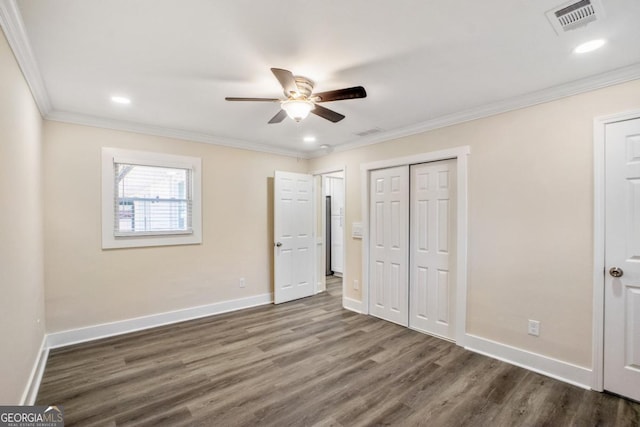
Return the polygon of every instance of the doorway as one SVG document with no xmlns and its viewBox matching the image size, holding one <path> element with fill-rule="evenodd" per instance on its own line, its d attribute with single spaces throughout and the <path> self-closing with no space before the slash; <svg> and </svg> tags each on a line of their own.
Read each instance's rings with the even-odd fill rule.
<svg viewBox="0 0 640 427">
<path fill-rule="evenodd" d="M 335 296 L 339 295 L 344 298 L 344 279 L 347 273 L 345 264 L 346 210 L 345 190 L 346 186 L 346 169 L 343 165 L 312 172 L 314 182 L 315 202 L 316 252 L 315 260 L 316 292 L 327 292 Z"/>
<path fill-rule="evenodd" d="M 594 126 L 595 202 L 594 225 L 594 336 L 594 380 L 593 388 L 600 391 L 605 390 L 640 401 L 640 295 L 640 202 L 640 112 L 633 112 L 596 119 Z"/>
<path fill-rule="evenodd" d="M 409 325 L 409 300 L 410 252 L 408 235 L 409 223 L 409 216 L 402 213 L 403 205 L 409 210 L 409 166 L 446 160 L 455 162 L 455 168 L 451 170 L 451 181 L 455 186 L 455 194 L 451 196 L 456 209 L 455 214 L 452 218 L 456 231 L 452 241 L 456 248 L 451 264 L 455 266 L 456 274 L 447 278 L 451 291 L 451 306 L 455 307 L 455 311 L 443 314 L 450 316 L 450 334 L 444 336 L 436 331 L 426 331 L 454 341 L 461 346 L 465 345 L 466 308 L 467 234 L 467 158 L 470 152 L 469 147 L 464 146 L 451 149 L 370 163 L 361 165 L 363 189 L 363 273 L 363 313 L 376 315 L 378 294 L 386 290 L 385 281 L 376 280 L 384 276 L 385 262 L 390 275 L 386 283 L 393 283 L 397 277 L 398 284 L 406 283 L 406 287 L 396 286 L 397 292 L 391 293 L 392 298 L 387 300 L 385 309 L 397 317 L 394 321 L 401 324 Z M 405 218 L 407 220 L 389 221 L 389 224 L 395 224 L 398 233 L 395 241 L 391 232 L 387 233 L 387 242 L 391 249 L 387 254 L 375 253 L 378 249 L 372 239 L 377 239 L 380 233 L 385 233 L 384 228 L 374 230 L 375 209 L 388 215 Z M 378 185 L 374 178 L 385 169 L 392 170 L 388 177 L 382 172 L 381 180 L 388 180 L 389 196 L 380 195 L 382 203 L 374 203 L 375 199 L 374 185 Z M 421 325 L 413 328 L 425 332 L 425 326 Z M 412 314 L 419 316 L 417 306 Z M 385 211 L 384 200 L 389 207 Z M 402 232 L 403 227 L 407 229 L 406 233 Z M 403 191 L 394 191 L 404 187 Z M 439 171 L 432 171 L 437 175 Z"/>
<path fill-rule="evenodd" d="M 344 245 L 344 173 L 341 171 L 328 174 L 322 175 L 325 200 L 324 220 L 325 228 L 324 233 L 325 239 L 325 276 L 336 276 L 341 278 L 343 273 Z"/>
<path fill-rule="evenodd" d="M 327 291 L 327 277 L 330 277 L 331 293 L 335 296 L 340 293 L 344 304 L 344 279 L 348 273 L 345 264 L 345 231 L 346 202 L 345 198 L 346 174 L 346 167 L 336 167 L 307 174 L 279 171 L 274 172 L 274 304 L 282 303 L 310 296 L 316 293 Z M 326 197 L 328 194 L 335 202 L 327 213 Z M 327 266 L 327 252 L 324 246 L 329 246 L 332 253 Z M 327 228 L 331 237 L 326 242 Z M 330 182 L 329 188 L 325 190 L 326 182 Z M 331 275 L 326 275 L 328 267 Z M 326 225 L 333 222 L 334 226 Z"/>
</svg>

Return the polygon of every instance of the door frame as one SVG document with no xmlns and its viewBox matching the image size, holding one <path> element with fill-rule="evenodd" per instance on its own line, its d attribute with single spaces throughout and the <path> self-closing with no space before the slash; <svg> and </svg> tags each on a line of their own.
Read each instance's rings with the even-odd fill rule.
<svg viewBox="0 0 640 427">
<path fill-rule="evenodd" d="M 593 124 L 594 152 L 594 247 L 593 278 L 593 306 L 592 339 L 593 344 L 592 355 L 592 380 L 591 389 L 602 392 L 604 388 L 604 315 L 605 257 L 605 159 L 606 125 L 618 122 L 640 118 L 640 110 L 633 110 L 594 118 Z"/>
<path fill-rule="evenodd" d="M 342 195 L 341 201 L 342 203 L 342 223 L 343 233 L 342 244 L 343 248 L 342 259 L 343 265 L 344 263 L 344 247 L 346 239 L 344 232 L 346 222 L 344 214 L 345 210 L 344 207 L 346 198 L 344 193 L 346 189 L 344 185 L 344 171 L 335 171 L 337 172 L 324 173 L 320 175 L 322 182 L 322 189 L 326 190 L 325 184 L 327 184 L 330 179 L 341 179 Z M 322 230 L 325 234 L 326 238 L 326 230 L 332 220 L 331 218 L 333 214 L 327 212 L 325 203 L 325 209 L 319 209 L 318 212 L 320 212 L 322 216 Z M 323 190 L 323 195 L 324 199 L 321 197 L 317 199 L 326 202 L 326 195 Z M 330 256 L 333 259 L 333 250 L 329 248 Z M 331 199 L 333 205 L 335 199 L 332 194 Z M 330 241 L 331 245 L 333 245 L 333 237 Z M 335 177 L 336 173 L 340 175 L 340 177 Z M 342 277 L 343 271 L 339 272 L 339 273 Z M 329 245 L 326 245 L 325 250 L 326 251 Z M 332 230 L 333 232 L 333 226 L 331 226 Z M 344 270 L 344 264 L 342 269 Z"/>
<path fill-rule="evenodd" d="M 468 157 L 471 151 L 469 146 L 462 146 L 453 148 L 361 164 L 362 206 L 363 239 L 362 248 L 362 310 L 363 314 L 369 314 L 369 289 L 370 285 L 369 274 L 369 218 L 370 174 L 371 170 L 445 160 L 456 159 L 457 163 L 457 241 L 456 266 L 457 270 L 456 279 L 456 316 L 455 341 L 457 345 L 464 347 L 466 332 L 467 282 L 468 213 Z"/>
<path fill-rule="evenodd" d="M 313 212 L 314 234 L 317 230 L 319 221 L 322 222 L 321 228 L 324 233 L 327 221 L 323 213 L 318 218 L 318 209 L 321 207 L 317 207 L 318 193 L 322 194 L 316 183 L 316 179 L 319 175 L 321 184 L 323 175 L 339 172 L 343 173 L 343 180 L 344 224 L 343 230 L 346 230 L 347 197 L 346 198 L 347 178 L 347 168 L 345 164 L 340 166 L 328 167 L 310 172 L 314 179 L 313 192 L 314 190 L 313 205 L 314 203 Z M 345 287 L 347 274 L 346 255 L 346 231 L 343 234 L 343 250 L 342 261 L 343 265 L 342 280 L 342 304 L 344 307 L 345 295 Z M 318 289 L 318 237 L 316 234 L 314 248 L 314 284 L 316 293 L 326 290 L 326 282 L 325 289 Z M 324 234 L 323 237 L 323 245 L 327 244 Z"/>
</svg>

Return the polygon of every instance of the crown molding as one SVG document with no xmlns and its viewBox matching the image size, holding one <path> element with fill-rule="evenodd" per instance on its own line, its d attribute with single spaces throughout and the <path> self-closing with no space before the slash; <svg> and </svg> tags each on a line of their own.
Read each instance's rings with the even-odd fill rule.
<svg viewBox="0 0 640 427">
<path fill-rule="evenodd" d="M 50 99 L 36 60 L 30 45 L 28 36 L 25 29 L 23 21 L 15 0 L 0 0 L 0 24 L 28 85 L 39 110 L 43 118 L 52 110 Z"/>
<path fill-rule="evenodd" d="M 219 137 L 203 133 L 143 124 L 99 117 L 76 113 L 58 111 L 54 111 L 44 116 L 46 120 L 68 123 L 115 130 L 197 142 L 205 143 L 239 149 L 242 149 L 265 153 L 307 159 L 308 155 L 294 150 L 272 147 L 262 144 L 252 143 L 237 139 Z"/>
<path fill-rule="evenodd" d="M 354 140 L 335 146 L 335 151 L 340 152 L 417 134 L 432 130 L 491 116 L 544 103 L 590 91 L 634 80 L 640 79 L 640 62 L 625 67 L 534 92 L 446 115 L 416 124 Z M 327 153 L 315 151 L 310 157 L 319 157 Z"/>
</svg>

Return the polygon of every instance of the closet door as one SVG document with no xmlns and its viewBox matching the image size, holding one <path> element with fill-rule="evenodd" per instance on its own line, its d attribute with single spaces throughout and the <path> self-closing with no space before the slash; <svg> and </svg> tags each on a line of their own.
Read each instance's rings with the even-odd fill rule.
<svg viewBox="0 0 640 427">
<path fill-rule="evenodd" d="M 408 326 L 408 228 L 409 166 L 397 167 L 372 171 L 370 175 L 370 286 L 370 295 L 369 310 L 371 315 L 406 326 Z"/>
<path fill-rule="evenodd" d="M 455 269 L 452 264 L 455 260 L 455 191 L 456 163 L 454 159 L 411 166 L 411 181 L 410 212 L 411 219 L 410 258 L 410 312 L 409 325 L 413 328 L 431 334 L 450 339 L 455 339 L 455 327 L 453 323 L 455 316 Z"/>
</svg>

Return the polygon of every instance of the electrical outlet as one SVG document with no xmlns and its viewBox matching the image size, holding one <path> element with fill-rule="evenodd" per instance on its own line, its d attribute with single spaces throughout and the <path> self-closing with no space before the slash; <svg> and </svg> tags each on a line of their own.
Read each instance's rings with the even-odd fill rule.
<svg viewBox="0 0 640 427">
<path fill-rule="evenodd" d="M 358 290 L 359 288 L 359 281 L 356 279 L 354 279 L 353 282 L 353 288 L 354 290 Z"/>
<path fill-rule="evenodd" d="M 245 288 L 245 278 L 240 278 L 239 283 L 239 287 L 241 288 Z"/>
<path fill-rule="evenodd" d="M 539 336 L 540 332 L 540 322 L 536 320 L 528 320 L 528 334 L 534 336 Z"/>
</svg>

